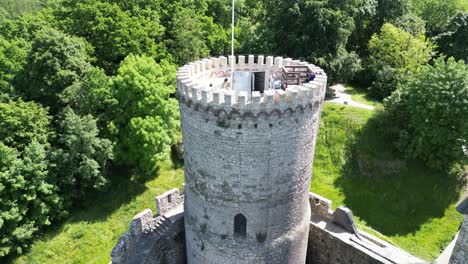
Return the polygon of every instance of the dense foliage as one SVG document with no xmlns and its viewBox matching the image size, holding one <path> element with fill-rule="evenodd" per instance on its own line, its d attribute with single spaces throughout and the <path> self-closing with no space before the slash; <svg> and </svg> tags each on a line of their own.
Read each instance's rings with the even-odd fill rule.
<svg viewBox="0 0 468 264">
<path fill-rule="evenodd" d="M 113 82 L 115 97 L 118 102 L 116 109 L 116 117 L 113 122 L 118 135 L 117 142 L 117 153 L 123 162 L 147 171 L 154 171 L 156 164 L 167 156 L 170 146 L 176 140 L 175 136 L 179 126 L 177 101 L 169 96 L 175 92 L 175 76 L 176 68 L 165 60 L 158 64 L 152 58 L 130 55 L 123 61 Z"/>
<path fill-rule="evenodd" d="M 373 81 L 369 92 L 376 98 L 382 99 L 388 96 L 394 91 L 399 80 L 401 80 L 411 74 L 422 65 L 430 60 L 433 45 L 425 39 L 424 35 L 414 36 L 400 28 L 396 27 L 387 23 L 383 25 L 380 33 L 373 36 L 369 42 L 369 72 Z"/>
<path fill-rule="evenodd" d="M 127 0 L 5 0 L 0 3 L 0 257 L 22 252 L 41 229 L 52 221 L 64 216 L 91 192 L 103 191 L 113 180 L 109 173 L 110 168 L 122 167 L 150 174 L 155 172 L 158 162 L 168 157 L 171 148 L 181 156 L 179 115 L 175 97 L 175 73 L 177 66 L 202 57 L 230 53 L 231 0 Z M 272 54 L 308 60 L 326 69 L 330 83 L 353 82 L 369 89 L 369 93 L 380 99 L 390 96 L 386 104 L 388 131 L 395 134 L 401 148 L 410 157 L 418 157 L 439 168 L 441 158 L 461 161 L 460 146 L 466 146 L 466 124 L 457 114 L 466 114 L 466 89 L 453 91 L 467 80 L 460 75 L 467 68 L 463 63 L 450 60 L 445 64 L 438 60 L 430 67 L 433 51 L 460 59 L 467 59 L 467 4 L 460 0 L 350 0 L 297 0 L 291 1 L 269 0 L 236 0 L 235 53 L 253 53 Z M 421 123 L 421 116 L 431 117 L 432 122 Z M 438 140 L 446 137 L 450 142 L 444 146 Z M 449 70 L 454 72 L 445 74 L 436 72 Z M 433 103 L 443 97 L 443 103 Z"/>
<path fill-rule="evenodd" d="M 388 123 L 385 127 L 391 127 L 386 133 L 393 133 L 392 137 L 397 138 L 398 146 L 409 158 L 419 158 L 426 161 L 431 166 L 437 168 L 450 168 L 451 165 L 467 161 L 466 150 L 468 139 L 468 66 L 461 61 L 456 62 L 453 58 L 446 60 L 440 58 L 434 61 L 434 65 L 427 65 L 422 67 L 421 71 L 415 74 L 399 87 L 397 91 L 385 101 L 386 112 L 384 116 Z"/>
</svg>

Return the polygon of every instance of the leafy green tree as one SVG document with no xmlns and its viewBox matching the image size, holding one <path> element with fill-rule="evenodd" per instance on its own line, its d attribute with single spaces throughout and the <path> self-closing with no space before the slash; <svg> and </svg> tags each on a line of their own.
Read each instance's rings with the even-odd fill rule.
<svg viewBox="0 0 468 264">
<path fill-rule="evenodd" d="M 152 17 L 140 16 L 132 16 L 130 12 L 125 12 L 115 3 L 87 0 L 67 0 L 63 2 L 62 7 L 54 13 L 59 21 L 60 28 L 69 33 L 75 35 L 85 38 L 95 49 L 95 54 L 97 58 L 97 65 L 103 68 L 109 73 L 113 73 L 121 61 L 130 53 L 139 54 L 146 54 L 153 57 L 160 58 L 166 57 L 165 48 L 162 42 L 162 37 L 164 29 L 159 23 L 159 19 L 153 11 Z"/>
<path fill-rule="evenodd" d="M 414 13 L 409 13 L 407 14 L 402 16 L 396 19 L 395 24 L 395 26 L 401 28 L 415 36 L 425 35 L 426 31 L 425 26 L 426 26 L 426 22 Z"/>
<path fill-rule="evenodd" d="M 380 34 L 375 34 L 371 39 L 369 43 L 369 51 L 370 55 L 369 62 L 370 65 L 368 69 L 374 78 L 374 81 L 370 89 L 371 94 L 378 98 L 384 98 L 391 94 L 396 88 L 395 83 L 402 78 L 415 71 L 422 65 L 430 60 L 433 48 L 433 44 L 422 35 L 416 37 L 400 28 L 396 27 L 393 24 L 385 23 L 382 28 Z"/>
<path fill-rule="evenodd" d="M 442 58 L 434 60 L 434 65 L 425 65 L 406 82 L 402 83 L 394 94 L 384 101 L 385 109 L 384 117 L 388 125 L 392 127 L 387 131 L 392 131 L 398 138 L 398 147 L 410 158 L 419 158 L 425 161 L 434 168 L 447 169 L 454 164 L 468 161 L 463 149 L 466 148 L 468 140 L 468 86 L 468 66 L 462 61 L 456 62 L 452 57 L 446 61 Z"/>
<path fill-rule="evenodd" d="M 87 115 L 91 115 L 97 119 L 100 130 L 105 129 L 114 117 L 113 112 L 117 104 L 117 101 L 114 97 L 111 85 L 111 80 L 102 69 L 92 67 L 89 71 L 84 74 L 81 79 L 63 90 L 59 95 L 62 104 L 70 106 L 74 111 L 77 114 L 81 116 Z"/>
<path fill-rule="evenodd" d="M 372 23 L 376 16 L 378 1 L 376 0 L 365 0 L 343 1 L 340 0 L 336 2 L 342 2 L 340 5 L 341 9 L 348 12 L 350 16 L 352 16 L 355 25 L 355 29 L 351 35 L 347 44 L 348 49 L 357 52 L 361 56 L 365 56 L 367 51 L 367 45 L 369 40 L 374 32 Z"/>
<path fill-rule="evenodd" d="M 51 13 L 51 9 L 45 8 L 39 12 L 31 13 L 27 13 L 21 16 L 14 19 L 3 18 L 3 20 L 0 15 L 0 35 L 9 40 L 18 39 L 22 39 L 30 43 L 36 36 L 37 32 L 47 27 L 52 27 L 55 22 L 54 18 Z"/>
<path fill-rule="evenodd" d="M 52 155 L 52 160 L 55 164 L 53 171 L 58 180 L 58 185 L 61 193 L 65 199 L 68 208 L 73 201 L 82 199 L 87 191 L 97 190 L 101 190 L 107 185 L 106 171 L 108 162 L 113 158 L 112 149 L 112 145 L 110 141 L 99 137 L 99 132 L 96 124 L 96 120 L 90 115 L 81 117 L 75 114 L 70 107 L 66 107 L 61 112 L 58 120 L 57 137 Z"/>
<path fill-rule="evenodd" d="M 176 67 L 163 60 L 159 65 L 150 57 L 130 55 L 123 61 L 113 82 L 114 86 L 115 97 L 118 101 L 114 123 L 118 137 L 117 142 L 117 154 L 124 163 L 137 167 L 142 170 L 149 172 L 155 169 L 156 163 L 166 157 L 171 145 L 176 141 L 176 132 L 179 128 L 179 114 L 176 100 L 171 96 L 175 91 L 175 77 Z"/>
<path fill-rule="evenodd" d="M 85 43 L 79 38 L 69 36 L 54 29 L 48 28 L 38 32 L 38 33 L 32 44 L 32 50 L 27 64 L 24 71 L 18 79 L 18 87 L 28 99 L 34 100 L 40 102 L 46 106 L 50 106 L 54 113 L 58 107 L 58 95 L 64 89 L 80 79 L 91 67 L 86 50 Z"/>
<path fill-rule="evenodd" d="M 9 101 L 4 103 L 0 102 L 0 141 L 3 142 L 6 146 L 14 148 L 21 152 L 32 142 L 36 142 L 43 145 L 47 144 L 50 135 L 49 126 L 51 118 L 48 114 L 48 110 L 33 102 L 13 101 Z"/>
<path fill-rule="evenodd" d="M 8 40 L 0 36 L 0 94 L 5 94 L 10 96 L 14 96 L 15 94 L 14 88 L 12 84 L 13 80 L 18 73 L 22 70 L 27 61 L 28 43 L 21 39 L 13 40 Z"/>
<path fill-rule="evenodd" d="M 52 220 L 62 214 L 62 210 L 61 199 L 54 184 L 55 180 L 48 172 L 49 162 L 48 164 L 47 153 L 42 144 L 32 141 L 25 149 L 21 156 L 14 148 L 7 147 L 0 141 L 0 238 L 0 258 L 12 254 L 21 254 L 26 247 L 30 244 L 33 237 L 42 227 L 50 225 Z"/>
<path fill-rule="evenodd" d="M 170 52 L 174 55 L 177 61 L 181 64 L 196 60 L 203 57 L 207 57 L 209 55 L 209 51 L 206 42 L 207 37 L 205 33 L 202 29 L 202 17 L 196 14 L 194 10 L 187 8 L 178 8 L 168 29 L 169 38 L 166 42 Z"/>
<path fill-rule="evenodd" d="M 299 1 L 284 1 L 270 0 L 266 2 L 267 12 L 271 23 L 270 27 L 274 30 L 275 40 L 278 46 L 277 53 L 299 58 L 305 58 L 323 67 L 329 75 L 331 84 L 336 81 L 344 81 L 343 77 L 347 78 L 355 73 L 361 67 L 354 67 L 360 64 L 358 57 L 354 53 L 350 53 L 345 49 L 349 38 L 354 29 L 354 20 L 348 13 L 340 9 L 329 0 L 323 1 L 297 0 Z M 351 71 L 346 73 L 335 70 L 346 69 Z"/>
<path fill-rule="evenodd" d="M 427 30 L 430 36 L 435 36 L 441 33 L 445 32 L 448 25 L 453 18 L 459 11 L 463 11 L 463 4 L 464 0 L 419 0 L 417 1 L 413 0 L 415 7 L 415 12 L 423 19 L 427 22 Z"/>
<path fill-rule="evenodd" d="M 410 12 L 412 8 L 412 4 L 410 0 L 378 0 L 376 19 L 376 25 L 379 29 L 384 23 L 393 22 L 398 18 L 403 16 Z"/>
<path fill-rule="evenodd" d="M 455 57 L 457 59 L 461 59 L 468 62 L 468 47 L 467 43 L 468 37 L 468 13 L 460 13 L 455 16 L 448 26 L 446 31 L 440 35 L 436 38 L 439 49 L 442 53 Z"/>
</svg>

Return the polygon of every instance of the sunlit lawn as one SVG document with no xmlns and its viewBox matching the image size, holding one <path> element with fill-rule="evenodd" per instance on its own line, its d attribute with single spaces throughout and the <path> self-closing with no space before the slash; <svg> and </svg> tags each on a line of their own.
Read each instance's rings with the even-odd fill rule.
<svg viewBox="0 0 468 264">
<path fill-rule="evenodd" d="M 91 205 L 79 210 L 74 211 L 66 222 L 60 225 L 58 229 L 50 232 L 34 243 L 29 253 L 15 260 L 14 263 L 35 264 L 51 263 L 55 264 L 74 263 L 97 263 L 108 264 L 110 260 L 110 252 L 123 232 L 127 231 L 129 223 L 134 216 L 148 207 L 155 213 L 155 196 L 173 188 L 179 188 L 183 182 L 183 169 L 174 170 L 171 163 L 167 162 L 162 164 L 157 177 L 149 180 L 144 183 L 144 179 L 140 179 L 143 183 L 128 180 L 131 175 L 124 174 L 118 176 L 117 183 L 105 194 L 96 196 L 95 200 L 91 199 Z"/>
<path fill-rule="evenodd" d="M 347 93 L 351 94 L 351 96 L 352 100 L 357 102 L 360 103 L 375 106 L 382 104 L 376 99 L 371 97 L 368 93 L 365 88 L 362 88 L 358 87 L 348 84 L 345 85 L 346 91 Z"/>
<path fill-rule="evenodd" d="M 415 255 L 427 260 L 434 260 L 452 239 L 462 221 L 462 215 L 455 210 L 454 205 L 457 201 L 460 187 L 456 181 L 447 179 L 447 176 L 433 172 L 418 161 L 402 161 L 396 153 L 392 153 L 390 143 L 379 137 L 375 130 L 367 121 L 373 115 L 372 111 L 327 103 L 324 110 L 315 154 L 313 180 L 311 190 L 332 200 L 335 207 L 342 205 L 350 207 L 364 230 L 369 231 L 364 225 L 380 232 L 385 239 Z M 353 140 L 353 135 L 357 135 L 356 128 L 362 128 L 362 133 Z"/>
</svg>

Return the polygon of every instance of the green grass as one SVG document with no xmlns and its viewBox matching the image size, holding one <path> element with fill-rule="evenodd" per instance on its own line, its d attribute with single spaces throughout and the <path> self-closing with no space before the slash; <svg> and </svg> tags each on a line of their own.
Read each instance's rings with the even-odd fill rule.
<svg viewBox="0 0 468 264">
<path fill-rule="evenodd" d="M 91 204 L 82 209 L 75 210 L 67 221 L 59 226 L 56 230 L 51 230 L 39 240 L 34 243 L 29 252 L 13 261 L 14 264 L 73 263 L 97 263 L 108 264 L 110 260 L 110 254 L 111 250 L 118 240 L 122 233 L 128 231 L 128 226 L 132 218 L 138 213 L 147 208 L 152 209 L 156 214 L 155 196 L 173 188 L 179 188 L 183 182 L 183 169 L 174 170 L 171 163 L 167 162 L 162 164 L 157 177 L 141 184 L 142 179 L 135 181 L 129 180 L 130 175 L 122 172 L 115 184 L 107 193 L 90 198 Z"/>
<path fill-rule="evenodd" d="M 379 100 L 375 99 L 368 95 L 368 94 L 365 88 L 361 88 L 347 84 L 345 85 L 346 89 L 346 92 L 351 94 L 351 96 L 352 100 L 357 102 L 360 103 L 369 105 L 374 106 L 377 104 L 380 104 Z"/>
<path fill-rule="evenodd" d="M 434 260 L 452 239 L 462 220 L 462 215 L 455 210 L 454 205 L 457 202 L 461 187 L 458 181 L 450 179 L 449 175 L 443 175 L 433 172 L 418 161 L 404 161 L 394 152 L 390 142 L 379 136 L 372 122 L 368 122 L 373 115 L 372 111 L 350 107 L 326 104 L 324 110 L 316 149 L 311 190 L 332 200 L 335 208 L 340 205 L 345 205 L 352 209 L 358 224 L 367 232 L 369 228 L 377 230 L 382 234 L 382 238 L 425 260 Z"/>
<path fill-rule="evenodd" d="M 454 204 L 457 199 L 457 191 L 456 184 L 431 171 L 416 161 L 406 162 L 399 159 L 397 155 L 391 152 L 387 142 L 379 137 L 368 121 L 374 115 L 373 111 L 333 104 L 325 104 L 317 145 L 314 164 L 314 172 L 311 190 L 332 200 L 335 208 L 340 205 L 345 205 L 351 208 L 361 229 L 376 234 L 372 229 L 377 230 L 381 233 L 380 237 L 426 260 L 433 260 L 451 240 L 463 217 L 455 211 Z M 131 180 L 130 174 L 121 171 L 114 173 L 114 186 L 106 193 L 99 195 L 90 195 L 88 204 L 74 211 L 67 221 L 50 230 L 33 244 L 30 251 L 11 262 L 16 264 L 97 263 L 109 264 L 111 250 L 134 216 L 146 208 L 150 208 L 155 212 L 155 196 L 175 187 L 180 187 L 183 182 L 183 169 L 173 169 L 170 161 L 161 165 L 159 172 L 153 179 L 145 179 Z"/>
</svg>

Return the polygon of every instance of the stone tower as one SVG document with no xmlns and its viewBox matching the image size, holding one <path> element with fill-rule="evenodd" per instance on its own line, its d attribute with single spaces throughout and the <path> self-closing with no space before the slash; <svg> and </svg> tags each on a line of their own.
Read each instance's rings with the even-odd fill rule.
<svg viewBox="0 0 468 264">
<path fill-rule="evenodd" d="M 327 79 L 325 74 L 319 67 L 297 60 L 249 55 L 246 63 L 246 56 L 206 59 L 183 66 L 177 75 L 185 154 L 185 230 L 188 264 L 229 264 L 234 263 L 305 264 L 310 221 L 309 193 L 313 155 Z M 258 77 L 252 86 L 253 92 L 248 91 L 238 92 L 224 88 L 223 80 L 231 77 L 231 63 L 239 71 Z M 286 91 L 270 89 L 270 77 L 288 84 Z M 309 82 L 310 74 L 316 74 L 315 80 Z"/>
</svg>

